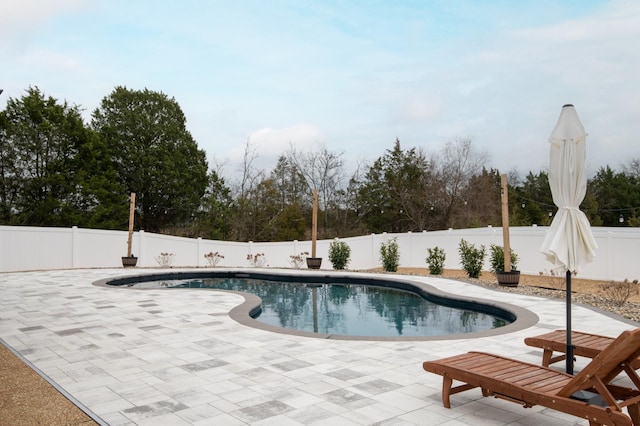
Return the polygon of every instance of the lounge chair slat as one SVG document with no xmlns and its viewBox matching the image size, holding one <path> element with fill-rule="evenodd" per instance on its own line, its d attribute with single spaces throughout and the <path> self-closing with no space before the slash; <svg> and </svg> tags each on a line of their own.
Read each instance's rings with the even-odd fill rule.
<svg viewBox="0 0 640 426">
<path fill-rule="evenodd" d="M 517 371 L 513 371 L 514 374 L 506 374 L 508 375 L 497 374 L 493 377 L 503 380 L 513 382 L 519 382 L 529 380 L 538 380 L 539 376 L 546 373 L 544 370 L 537 369 L 527 365 Z"/>
<path fill-rule="evenodd" d="M 495 360 L 497 361 L 481 366 L 473 366 L 473 370 L 483 374 L 492 375 L 499 374 L 503 372 L 507 371 L 513 368 L 517 368 L 519 365 L 499 360 Z"/>
<path fill-rule="evenodd" d="M 561 379 L 567 379 L 557 375 L 552 372 L 546 371 L 539 371 L 534 374 L 529 375 L 529 377 L 524 377 L 515 383 L 521 386 L 527 386 L 532 385 L 543 382 L 544 384 L 548 380 L 556 378 Z"/>
<path fill-rule="evenodd" d="M 511 366 L 507 369 L 496 373 L 494 376 L 496 379 L 509 380 L 515 377 L 520 377 L 531 372 L 532 371 L 525 366 L 519 365 L 521 366 Z"/>
<path fill-rule="evenodd" d="M 556 393 L 562 389 L 567 383 L 569 379 L 562 377 L 556 377 L 554 378 L 550 378 L 547 380 L 532 384 L 531 385 L 531 389 L 535 390 L 539 392 L 547 393 L 552 392 Z"/>
</svg>

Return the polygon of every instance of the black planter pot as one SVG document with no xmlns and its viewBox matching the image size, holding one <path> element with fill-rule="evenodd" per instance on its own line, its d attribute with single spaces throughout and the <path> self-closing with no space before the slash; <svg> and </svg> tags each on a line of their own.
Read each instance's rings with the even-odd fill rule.
<svg viewBox="0 0 640 426">
<path fill-rule="evenodd" d="M 519 282 L 520 275 L 520 271 L 511 271 L 509 272 L 496 272 L 496 277 L 499 285 L 513 287 L 518 286 Z"/>
<path fill-rule="evenodd" d="M 138 258 L 133 256 L 129 257 L 122 257 L 122 263 L 123 267 L 134 267 L 138 264 L 137 263 Z"/>
<path fill-rule="evenodd" d="M 321 264 L 322 262 L 322 258 L 317 258 L 307 257 L 306 259 L 307 267 L 310 269 L 320 269 Z"/>
</svg>

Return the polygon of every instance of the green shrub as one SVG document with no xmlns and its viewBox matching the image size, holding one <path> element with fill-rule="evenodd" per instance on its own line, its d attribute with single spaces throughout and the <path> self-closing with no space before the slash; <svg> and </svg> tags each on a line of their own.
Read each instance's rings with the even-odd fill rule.
<svg viewBox="0 0 640 426">
<path fill-rule="evenodd" d="M 458 250 L 460 256 L 462 268 L 470 278 L 477 278 L 480 276 L 486 253 L 485 245 L 481 245 L 479 249 L 473 244 L 468 243 L 465 239 L 461 239 Z"/>
<path fill-rule="evenodd" d="M 398 247 L 397 240 L 398 239 L 394 238 L 382 244 L 380 248 L 381 260 L 383 265 L 383 269 L 388 272 L 396 272 L 399 264 L 399 252 Z"/>
<path fill-rule="evenodd" d="M 504 247 L 492 244 L 490 246 L 490 256 L 489 260 L 490 264 L 491 272 L 495 273 L 498 272 L 504 272 Z M 510 251 L 510 255 L 511 271 L 517 271 L 517 264 L 519 259 L 516 253 L 511 249 Z"/>
<path fill-rule="evenodd" d="M 429 269 L 431 275 L 442 275 L 445 259 L 446 258 L 445 251 L 437 246 L 432 249 L 430 248 L 427 249 L 428 253 L 428 257 L 425 259 Z"/>
<path fill-rule="evenodd" d="M 351 250 L 349 246 L 345 242 L 336 240 L 331 243 L 329 249 L 329 259 L 334 269 L 339 270 L 345 269 L 349 262 L 350 258 Z"/>
</svg>

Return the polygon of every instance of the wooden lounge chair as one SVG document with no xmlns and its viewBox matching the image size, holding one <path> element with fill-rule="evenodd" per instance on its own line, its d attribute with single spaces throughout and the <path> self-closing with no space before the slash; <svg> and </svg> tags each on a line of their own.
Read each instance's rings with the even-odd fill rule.
<svg viewBox="0 0 640 426">
<path fill-rule="evenodd" d="M 566 359 L 566 330 L 558 330 L 537 336 L 525 338 L 526 345 L 543 349 L 543 354 L 542 365 L 548 367 L 549 365 Z M 614 338 L 576 331 L 571 331 L 571 341 L 574 348 L 574 355 L 590 358 L 593 358 L 614 341 Z M 640 358 L 633 362 L 634 370 L 640 368 Z M 558 352 L 562 354 L 554 357 L 554 352 Z"/>
<path fill-rule="evenodd" d="M 473 352 L 433 361 L 423 362 L 423 370 L 443 376 L 442 400 L 445 407 L 450 409 L 450 395 L 475 388 L 481 388 L 483 396 L 493 396 L 521 404 L 526 408 L 539 405 L 586 419 L 590 425 L 640 425 L 640 378 L 630 364 L 640 356 L 640 328 L 624 332 L 594 358 L 580 373 L 574 376 L 545 367 L 485 353 Z M 634 389 L 611 384 L 611 382 L 621 371 L 625 371 L 634 384 Z M 454 380 L 463 383 L 455 387 L 451 387 Z M 628 410 L 629 417 L 622 410 L 625 406 Z"/>
</svg>

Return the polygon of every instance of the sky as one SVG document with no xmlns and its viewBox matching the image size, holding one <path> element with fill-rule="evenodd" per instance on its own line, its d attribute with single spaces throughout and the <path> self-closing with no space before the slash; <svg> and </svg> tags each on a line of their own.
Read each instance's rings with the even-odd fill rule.
<svg viewBox="0 0 640 426">
<path fill-rule="evenodd" d="M 269 171 L 278 157 L 294 145 L 299 152 L 326 149 L 343 154 L 347 170 L 379 158 L 399 139 L 403 148 L 419 147 L 434 153 L 455 138 L 470 138 L 475 149 L 488 155 L 488 165 L 505 173 L 514 169 L 523 173 L 546 170 L 549 152 L 548 139 L 564 104 L 573 103 L 587 132 L 587 165 L 589 175 L 606 165 L 617 169 L 640 155 L 640 2 L 633 0 L 430 0 L 320 0 L 180 0 L 0 0 L 0 110 L 9 98 L 19 99 L 30 86 L 37 86 L 45 95 L 80 106 L 87 123 L 100 102 L 118 86 L 159 91 L 176 100 L 186 115 L 188 129 L 213 166 L 229 179 L 239 170 L 248 140 L 259 157 L 255 164 Z"/>
</svg>

